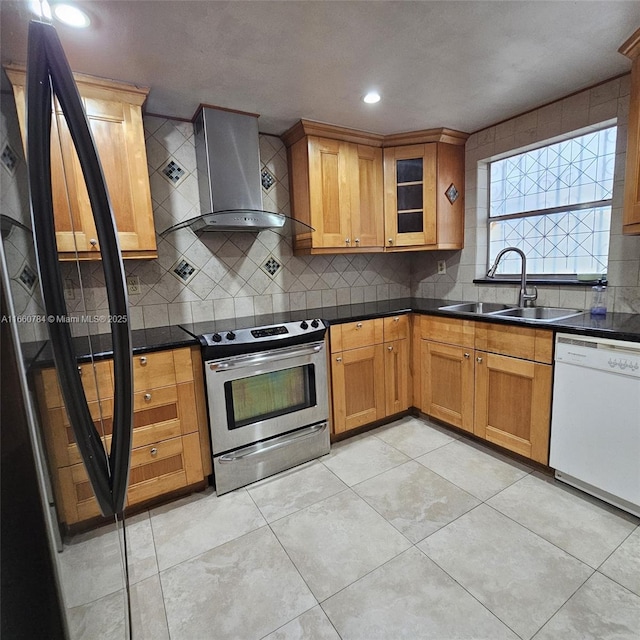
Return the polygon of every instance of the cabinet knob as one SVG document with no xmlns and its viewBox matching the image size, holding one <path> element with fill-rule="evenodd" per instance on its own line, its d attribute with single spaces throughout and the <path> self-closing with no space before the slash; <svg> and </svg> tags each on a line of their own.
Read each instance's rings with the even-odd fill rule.
<svg viewBox="0 0 640 640">
<path fill-rule="evenodd" d="M 388 351 L 393 351 L 393 346 L 389 346 L 387 347 Z"/>
<path fill-rule="evenodd" d="M 146 401 L 150 401 L 152 397 L 152 394 L 150 393 L 145 393 L 144 396 L 144 400 Z"/>
<path fill-rule="evenodd" d="M 350 238 L 346 238 L 345 242 L 347 243 L 345 244 L 350 244 Z"/>
<path fill-rule="evenodd" d="M 399 317 L 395 317 L 393 320 L 395 323 L 399 322 L 400 318 Z"/>
<path fill-rule="evenodd" d="M 77 368 L 79 374 L 82 375 L 82 368 L 83 367 L 79 366 Z"/>
<path fill-rule="evenodd" d="M 143 356 L 141 357 L 140 358 L 140 363 L 143 367 L 144 366 L 147 364 L 147 358 Z"/>
<path fill-rule="evenodd" d="M 482 363 L 483 362 L 483 358 L 481 357 L 477 357 L 476 360 L 478 363 Z"/>
<path fill-rule="evenodd" d="M 470 354 L 468 353 L 464 353 L 464 358 L 468 359 L 470 358 Z"/>
<path fill-rule="evenodd" d="M 388 244 L 391 245 L 393 244 L 393 239 L 391 238 L 388 239 Z"/>
<path fill-rule="evenodd" d="M 359 244 L 360 243 L 360 239 L 358 238 L 356 238 L 355 241 L 356 244 Z"/>
<path fill-rule="evenodd" d="M 97 246 L 98 242 L 97 239 L 93 238 L 91 239 L 90 240 L 90 245 L 94 247 Z"/>
<path fill-rule="evenodd" d="M 158 451 L 156 447 L 153 447 L 150 451 L 150 455 L 152 456 L 156 456 L 158 452 Z"/>
<path fill-rule="evenodd" d="M 361 329 L 363 325 L 361 324 L 363 323 L 359 322 L 356 324 L 356 328 L 359 329 Z"/>
<path fill-rule="evenodd" d="M 337 357 L 336 360 L 336 362 L 342 362 L 342 357 Z"/>
</svg>

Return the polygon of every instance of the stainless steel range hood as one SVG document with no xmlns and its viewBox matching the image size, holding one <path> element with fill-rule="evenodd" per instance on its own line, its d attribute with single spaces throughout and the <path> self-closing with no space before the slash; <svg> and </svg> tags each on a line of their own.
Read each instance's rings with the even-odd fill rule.
<svg viewBox="0 0 640 640">
<path fill-rule="evenodd" d="M 259 137 L 257 116 L 209 107 L 201 107 L 194 122 L 194 130 L 201 215 L 178 224 L 164 231 L 162 235 L 188 226 L 195 231 L 249 231 L 256 232 L 268 229 L 281 229 L 289 218 L 282 214 L 263 210 L 259 149 Z"/>
</svg>

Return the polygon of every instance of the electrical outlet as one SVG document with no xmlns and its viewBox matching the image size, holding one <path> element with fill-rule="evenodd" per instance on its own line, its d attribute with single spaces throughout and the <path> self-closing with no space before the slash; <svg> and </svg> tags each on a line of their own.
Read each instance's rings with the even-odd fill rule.
<svg viewBox="0 0 640 640">
<path fill-rule="evenodd" d="M 75 293 L 72 280 L 68 278 L 64 280 L 64 296 L 66 300 L 75 300 Z"/>
<path fill-rule="evenodd" d="M 127 276 L 126 280 L 128 293 L 130 295 L 136 295 L 140 294 L 140 282 L 138 276 Z"/>
<path fill-rule="evenodd" d="M 437 263 L 437 274 L 442 275 L 442 274 L 446 274 L 446 261 L 444 260 L 438 260 Z"/>
</svg>

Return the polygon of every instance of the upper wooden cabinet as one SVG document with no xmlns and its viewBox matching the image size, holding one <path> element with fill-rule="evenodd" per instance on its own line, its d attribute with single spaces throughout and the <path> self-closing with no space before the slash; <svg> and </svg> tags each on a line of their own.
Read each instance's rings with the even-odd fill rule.
<svg viewBox="0 0 640 640">
<path fill-rule="evenodd" d="M 294 217 L 312 226 L 315 231 L 295 235 L 295 247 L 299 252 L 320 253 L 360 250 L 367 251 L 376 250 L 380 251 L 383 245 L 383 212 L 382 150 L 376 147 L 314 136 L 304 136 L 290 148 L 291 193 Z"/>
<path fill-rule="evenodd" d="M 462 249 L 464 241 L 464 147 L 439 142 L 384 148 L 385 216 L 385 247 L 386 251 L 426 249 Z"/>
<path fill-rule="evenodd" d="M 78 74 L 74 74 L 105 177 L 118 231 L 120 245 L 124 258 L 157 258 L 157 250 L 150 191 L 141 107 L 147 97 L 148 89 Z M 100 260 L 100 248 L 87 191 L 76 152 L 61 109 L 55 102 L 52 116 L 51 167 L 57 246 L 61 260 L 74 260 L 76 249 L 80 260 Z M 20 128 L 24 139 L 26 126 L 25 117 L 25 70 L 19 67 L 9 66 L 4 68 L 13 86 Z"/>
<path fill-rule="evenodd" d="M 288 149 L 290 185 L 293 217 L 313 227 L 316 231 L 295 233 L 294 238 L 295 253 L 347 253 L 462 248 L 464 236 L 464 145 L 466 134 L 440 129 L 385 136 L 302 120 L 282 136 Z"/>
<path fill-rule="evenodd" d="M 640 234 L 640 28 L 620 47 L 619 52 L 632 59 L 631 86 L 626 161 L 624 201 L 623 233 L 636 235 Z"/>
</svg>

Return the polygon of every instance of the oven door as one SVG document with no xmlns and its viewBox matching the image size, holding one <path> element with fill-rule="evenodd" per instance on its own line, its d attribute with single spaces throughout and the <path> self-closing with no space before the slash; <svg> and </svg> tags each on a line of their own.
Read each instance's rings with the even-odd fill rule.
<svg viewBox="0 0 640 640">
<path fill-rule="evenodd" d="M 309 425 L 328 420 L 327 366 L 324 341 L 306 345 L 290 347 L 208 361 L 205 365 L 213 453 L 216 455 Z"/>
</svg>

